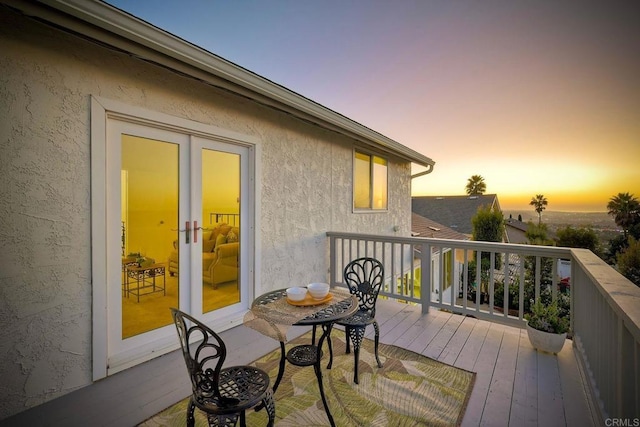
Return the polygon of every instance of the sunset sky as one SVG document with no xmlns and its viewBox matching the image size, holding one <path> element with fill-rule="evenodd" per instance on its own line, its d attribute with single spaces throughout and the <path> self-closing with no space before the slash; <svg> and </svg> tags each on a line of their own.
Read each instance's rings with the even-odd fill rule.
<svg viewBox="0 0 640 427">
<path fill-rule="evenodd" d="M 518 1 L 373 0 L 329 1 L 109 0 L 108 2 L 186 40 L 334 110 L 437 161 L 434 172 L 413 181 L 413 195 L 464 195 L 467 179 L 475 173 L 484 176 L 488 193 L 497 193 L 502 209 L 532 209 L 528 204 L 532 197 L 541 193 L 549 200 L 548 211 L 606 211 L 607 200 L 621 192 L 630 192 L 640 199 L 640 2 L 635 0 L 581 1 L 526 0 Z"/>
</svg>

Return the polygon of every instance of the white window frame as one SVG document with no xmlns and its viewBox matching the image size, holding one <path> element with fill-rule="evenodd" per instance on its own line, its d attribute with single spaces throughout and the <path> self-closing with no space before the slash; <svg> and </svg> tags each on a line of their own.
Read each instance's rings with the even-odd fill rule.
<svg viewBox="0 0 640 427">
<path fill-rule="evenodd" d="M 129 120 L 155 127 L 186 132 L 199 136 L 212 138 L 249 147 L 249 194 L 242 195 L 243 211 L 241 221 L 244 225 L 242 236 L 247 238 L 246 252 L 243 252 L 241 277 L 248 279 L 248 294 L 245 301 L 252 301 L 261 290 L 256 288 L 256 284 L 260 282 L 260 273 L 259 259 L 255 256 L 260 240 L 257 232 L 260 228 L 259 213 L 257 209 L 260 205 L 260 187 L 256 184 L 261 173 L 260 161 L 261 147 L 257 138 L 209 125 L 129 105 L 122 102 L 91 96 L 91 202 L 92 262 L 93 326 L 92 341 L 93 377 L 94 381 L 162 355 L 179 348 L 178 336 L 157 341 L 152 348 L 141 348 L 141 354 L 132 354 L 127 362 L 117 367 L 109 366 L 108 330 L 109 326 L 107 284 L 107 252 L 110 247 L 107 226 L 107 191 L 116 191 L 108 187 L 107 138 L 107 123 L 110 118 Z M 224 330 L 241 324 L 246 309 L 210 325 L 218 330 Z"/>
</svg>

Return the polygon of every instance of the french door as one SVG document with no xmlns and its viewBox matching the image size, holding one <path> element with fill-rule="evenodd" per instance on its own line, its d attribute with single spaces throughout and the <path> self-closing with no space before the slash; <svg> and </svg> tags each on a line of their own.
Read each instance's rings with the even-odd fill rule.
<svg viewBox="0 0 640 427">
<path fill-rule="evenodd" d="M 107 374 L 121 370 L 174 348 L 178 342 L 169 309 L 174 306 L 212 324 L 222 324 L 247 310 L 252 286 L 248 257 L 250 243 L 244 226 L 248 221 L 250 148 L 221 137 L 128 120 L 112 118 L 106 121 L 106 211 L 107 245 L 106 249 L 107 311 Z"/>
</svg>

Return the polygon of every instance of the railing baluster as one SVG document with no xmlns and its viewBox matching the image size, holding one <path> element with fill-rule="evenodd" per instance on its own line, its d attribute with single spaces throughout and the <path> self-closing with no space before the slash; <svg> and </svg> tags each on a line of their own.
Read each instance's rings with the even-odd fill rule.
<svg viewBox="0 0 640 427">
<path fill-rule="evenodd" d="M 540 299 L 540 294 L 541 272 L 541 258 L 538 254 L 535 259 L 535 301 L 539 301 Z"/>
<path fill-rule="evenodd" d="M 519 279 L 520 277 L 519 284 L 519 319 L 522 321 L 524 318 L 524 301 L 525 279 L 525 256 L 520 254 L 519 259 Z"/>
<path fill-rule="evenodd" d="M 464 249 L 463 256 L 463 281 L 462 285 L 463 293 L 463 306 L 465 310 L 467 309 L 468 293 L 469 282 L 468 271 L 468 251 Z"/>
<path fill-rule="evenodd" d="M 510 272 L 510 254 L 507 252 L 504 257 L 504 262 L 503 269 L 504 273 L 503 282 L 503 313 L 505 318 L 509 317 L 508 316 L 509 310 L 509 304 L 510 286 L 511 282 L 510 277 L 511 277 Z"/>
<path fill-rule="evenodd" d="M 493 314 L 493 308 L 495 289 L 495 274 L 494 274 L 496 266 L 496 253 L 492 251 L 489 255 L 489 313 Z"/>
<path fill-rule="evenodd" d="M 552 285 L 551 283 L 552 289 L 551 288 L 552 296 L 552 301 L 557 301 L 558 297 L 557 293 L 558 281 L 558 262 L 557 264 L 558 259 L 554 257 L 552 261 Z"/>
<path fill-rule="evenodd" d="M 448 270 L 450 273 L 449 287 L 450 297 L 450 302 L 451 310 L 453 311 L 456 304 L 456 287 L 455 285 L 457 282 L 455 267 L 455 251 L 453 247 L 449 246 L 447 252 L 449 254 L 448 259 L 448 263 L 449 265 Z"/>
</svg>

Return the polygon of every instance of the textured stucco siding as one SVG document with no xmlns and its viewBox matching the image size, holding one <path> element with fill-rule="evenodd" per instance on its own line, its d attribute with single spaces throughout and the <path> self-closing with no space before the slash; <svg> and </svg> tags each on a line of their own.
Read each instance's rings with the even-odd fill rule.
<svg viewBox="0 0 640 427">
<path fill-rule="evenodd" d="M 91 384 L 92 342 L 90 112 L 90 95 L 98 96 L 257 137 L 261 145 L 261 201 L 258 207 L 261 246 L 257 252 L 261 267 L 261 288 L 268 289 L 327 278 L 328 250 L 326 230 L 392 234 L 395 225 L 402 236 L 410 233 L 410 166 L 405 162 L 389 159 L 389 212 L 358 214 L 352 213 L 352 140 L 219 89 L 201 83 L 29 20 L 0 6 L 0 170 L 3 178 L 0 188 L 0 323 L 0 420 L 50 400 Z"/>
</svg>

